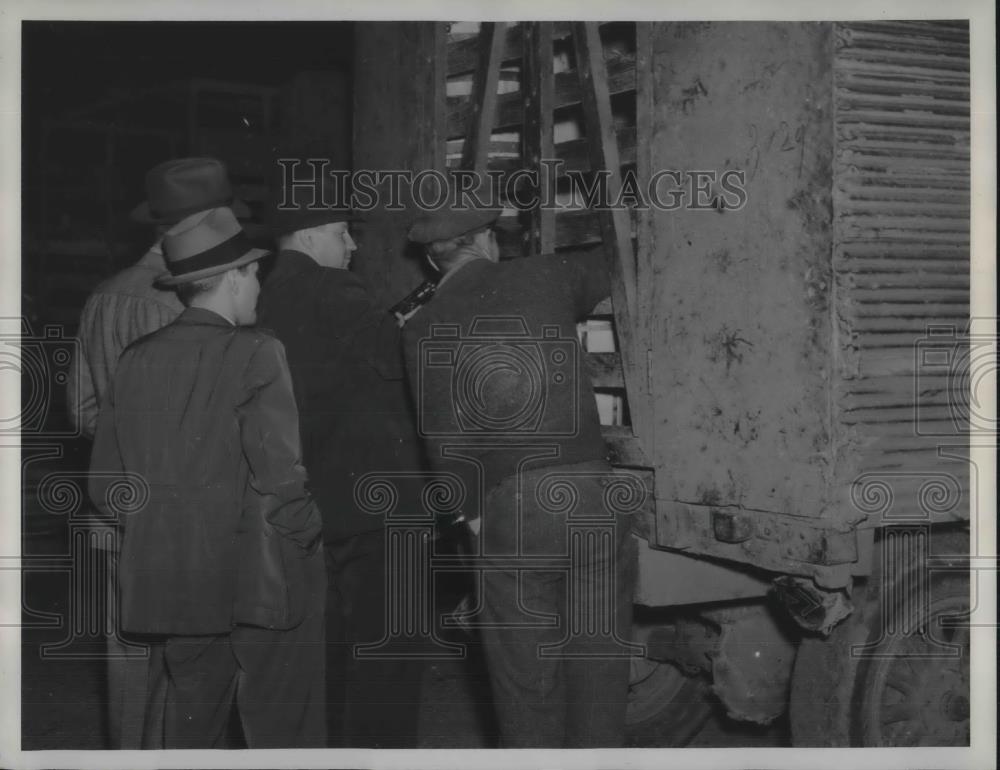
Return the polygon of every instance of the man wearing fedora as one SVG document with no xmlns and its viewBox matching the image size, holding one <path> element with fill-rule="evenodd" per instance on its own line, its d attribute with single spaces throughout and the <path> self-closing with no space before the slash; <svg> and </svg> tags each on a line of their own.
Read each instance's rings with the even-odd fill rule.
<svg viewBox="0 0 1000 770">
<path fill-rule="evenodd" d="M 154 281 L 166 269 L 160 242 L 164 232 L 189 214 L 229 204 L 240 218 L 250 215 L 244 203 L 235 199 L 224 165 L 213 158 L 185 158 L 166 161 L 148 171 L 145 180 L 147 199 L 132 209 L 131 220 L 153 227 L 157 239 L 138 262 L 103 282 L 89 296 L 82 311 L 72 365 L 74 372 L 67 385 L 68 413 L 83 436 L 93 439 L 101 403 L 113 376 L 120 355 L 129 343 L 166 325 L 179 315 L 184 307 L 173 290 L 155 287 Z M 135 749 L 140 747 L 148 672 L 146 651 L 142 646 L 122 640 L 117 615 L 117 533 L 113 527 L 99 528 L 94 542 L 107 551 L 107 687 L 109 743 L 112 748 Z"/>
<path fill-rule="evenodd" d="M 310 476 L 310 487 L 322 511 L 329 588 L 327 610 L 329 738 L 332 746 L 397 748 L 415 747 L 422 666 L 413 659 L 366 658 L 354 655 L 355 645 L 379 643 L 386 635 L 387 586 L 393 578 L 387 565 L 385 521 L 357 505 L 354 485 L 367 473 L 419 475 L 424 464 L 405 385 L 397 321 L 386 309 L 377 305 L 363 281 L 349 269 L 356 246 L 348 229 L 354 217 L 349 209 L 318 205 L 314 202 L 336 200 L 332 193 L 314 197 L 311 189 L 298 187 L 285 202 L 279 190 L 271 209 L 271 224 L 280 249 L 260 294 L 260 323 L 278 336 L 286 347 L 299 411 L 305 464 Z"/>
<path fill-rule="evenodd" d="M 422 214 L 414 223 L 408 237 L 425 248 L 428 260 L 442 274 L 433 298 L 408 320 L 404 329 L 404 352 L 420 426 L 434 470 L 459 474 L 469 491 L 464 518 L 468 521 L 479 580 L 480 607 L 466 619 L 480 628 L 502 748 L 612 748 L 622 745 L 627 701 L 632 578 L 626 517 L 606 510 L 604 492 L 612 479 L 591 383 L 583 368 L 576 327 L 609 292 L 608 274 L 601 250 L 552 254 L 501 262 L 493 226 L 501 211 L 469 205 Z M 571 514 L 595 522 L 591 543 L 603 544 L 574 551 L 572 566 L 542 569 L 531 563 L 541 557 L 569 557 Z M 548 484 L 560 478 L 558 491 Z"/>
<path fill-rule="evenodd" d="M 162 242 L 168 270 L 159 283 L 175 289 L 187 307 L 174 322 L 130 345 L 122 355 L 100 413 L 91 464 L 90 496 L 104 515 L 124 514 L 121 565 L 122 628 L 151 641 L 154 654 L 152 694 L 163 692 L 163 748 L 222 748 L 234 703 L 249 748 L 320 747 L 325 744 L 323 689 L 325 574 L 322 559 L 320 514 L 306 489 L 298 432 L 298 416 L 283 347 L 273 336 L 254 328 L 258 294 L 257 261 L 268 252 L 253 248 L 229 207 L 190 215 L 166 233 Z M 114 511 L 114 484 L 130 483 L 138 490 L 128 511 Z M 159 745 L 159 736 L 145 735 L 147 745 Z"/>
</svg>

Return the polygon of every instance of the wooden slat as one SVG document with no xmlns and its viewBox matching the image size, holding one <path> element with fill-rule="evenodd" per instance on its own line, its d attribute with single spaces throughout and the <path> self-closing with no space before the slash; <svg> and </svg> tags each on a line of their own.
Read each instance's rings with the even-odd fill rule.
<svg viewBox="0 0 1000 770">
<path fill-rule="evenodd" d="M 593 386 L 597 388 L 614 388 L 621 389 L 625 387 L 620 356 L 618 353 L 587 353 L 584 358 L 585 365 Z"/>
<path fill-rule="evenodd" d="M 524 99 L 525 123 L 522 135 L 524 167 L 539 171 L 539 201 L 554 200 L 555 179 L 548 173 L 542 173 L 542 160 L 552 159 L 554 154 L 553 106 L 554 94 L 553 65 L 553 31 L 551 22 L 538 22 L 525 25 L 524 51 L 525 73 L 528 88 Z M 547 254 L 555 250 L 555 210 L 537 205 L 530 213 L 527 237 L 525 243 L 527 254 Z"/>
<path fill-rule="evenodd" d="M 587 171 L 591 169 L 588 142 L 583 138 L 554 144 L 553 154 L 546 157 L 563 161 L 558 170 L 559 174 L 564 174 L 568 171 Z M 489 147 L 489 166 L 491 170 L 501 170 L 512 172 L 524 167 L 519 146 L 516 142 L 492 140 Z M 616 130 L 621 166 L 625 168 L 636 163 L 636 128 L 624 126 Z M 461 154 L 465 139 L 457 139 L 448 141 L 448 155 Z M 639 179 L 648 178 L 639 175 Z"/>
<path fill-rule="evenodd" d="M 477 36 L 467 38 L 449 43 L 447 53 L 447 76 L 452 76 L 473 71 L 479 60 L 479 41 Z M 523 54 L 523 37 L 520 30 L 514 25 L 509 25 L 504 36 L 505 41 L 502 61 L 509 61 L 521 59 Z M 566 22 L 552 22 L 554 40 L 567 37 L 570 33 L 570 24 Z"/>
<path fill-rule="evenodd" d="M 560 143 L 555 146 L 555 157 L 564 162 L 559 171 L 564 172 L 572 170 L 590 170 L 589 148 L 586 138 L 584 138 Z M 622 168 L 636 163 L 637 148 L 636 143 L 636 128 L 625 126 L 616 130 L 615 134 L 619 151 L 619 160 Z M 642 179 L 647 177 L 638 176 Z"/>
<path fill-rule="evenodd" d="M 480 35 L 481 57 L 475 76 L 471 101 L 473 108 L 472 116 L 467 125 L 466 138 L 463 151 L 461 167 L 482 172 L 486 171 L 486 163 L 492 129 L 496 122 L 497 100 L 497 90 L 501 58 L 507 25 L 503 22 L 489 23 L 483 22 Z"/>
<path fill-rule="evenodd" d="M 635 65 L 634 58 L 623 57 L 609 61 L 607 66 L 608 74 L 607 89 L 610 96 L 635 90 Z M 581 103 L 582 97 L 578 72 L 570 71 L 556 74 L 554 78 L 554 109 L 562 109 Z M 497 115 L 494 127 L 516 126 L 524 122 L 523 93 L 517 92 L 499 95 L 497 102 Z M 448 138 L 463 136 L 473 105 L 469 98 L 461 97 L 448 98 L 447 109 Z"/>
<path fill-rule="evenodd" d="M 583 246 L 588 246 L 601 243 L 603 238 L 599 214 L 590 210 L 577 210 L 575 211 L 556 212 L 555 223 L 555 248 L 560 249 Z M 515 257 L 522 254 L 520 243 L 522 229 L 515 218 L 503 216 L 497 221 L 496 229 L 506 234 L 506 239 L 501 239 L 501 255 L 505 258 Z M 516 241 L 517 245 L 511 245 Z"/>
</svg>

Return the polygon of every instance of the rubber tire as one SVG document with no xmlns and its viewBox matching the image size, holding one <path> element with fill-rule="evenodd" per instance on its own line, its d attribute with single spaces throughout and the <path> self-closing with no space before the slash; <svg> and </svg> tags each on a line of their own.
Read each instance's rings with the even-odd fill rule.
<svg viewBox="0 0 1000 770">
<path fill-rule="evenodd" d="M 901 656 L 890 659 L 868 657 L 860 663 L 855 683 L 852 735 L 854 745 L 869 747 L 920 746 L 969 746 L 968 704 L 970 683 L 968 662 L 969 636 L 967 627 L 940 627 L 936 621 L 942 617 L 966 617 L 970 609 L 970 583 L 967 575 L 941 575 L 931 577 L 929 610 L 924 620 L 933 639 L 915 633 L 906 643 L 892 637 L 881 641 L 877 638 L 878 625 L 874 627 L 870 643 L 877 644 L 875 651 L 883 654 L 898 650 L 901 644 L 916 646 L 923 654 L 934 653 L 938 641 L 962 648 L 959 659 L 912 658 L 904 663 Z M 891 693 L 895 689 L 887 683 L 895 676 L 904 678 L 910 686 L 917 685 L 908 707 L 905 695 Z M 964 702 L 965 719 L 958 715 L 950 718 L 944 705 L 957 697 Z M 913 716 L 888 723 L 887 717 L 890 707 Z"/>
<path fill-rule="evenodd" d="M 673 663 L 644 659 L 633 666 L 633 674 L 629 689 L 629 702 L 626 720 L 626 747 L 674 748 L 686 746 L 712 715 L 714 700 L 706 675 L 687 676 Z"/>
<path fill-rule="evenodd" d="M 871 577 L 857 584 L 854 599 L 856 611 L 835 628 L 829 637 L 805 636 L 800 644 L 793 672 L 789 714 L 793 747 L 837 747 L 881 745 L 870 719 L 862 716 L 862 709 L 870 704 L 870 692 L 874 670 L 872 658 L 862 659 L 851 654 L 851 647 L 876 641 L 882 621 L 882 587 L 877 565 Z M 946 531 L 932 532 L 934 554 L 969 554 L 969 534 L 966 530 Z M 954 595 L 954 591 L 968 593 L 968 578 L 964 575 L 964 586 L 950 590 L 940 581 L 954 582 L 956 576 L 943 572 L 932 588 L 932 597 Z"/>
<path fill-rule="evenodd" d="M 828 638 L 816 636 L 805 636 L 800 643 L 793 670 L 789 702 L 789 720 L 792 746 L 798 748 L 834 748 L 850 746 L 850 712 L 857 662 L 849 653 L 851 645 L 863 643 L 867 637 L 866 628 L 857 612 L 836 626 Z"/>
</svg>

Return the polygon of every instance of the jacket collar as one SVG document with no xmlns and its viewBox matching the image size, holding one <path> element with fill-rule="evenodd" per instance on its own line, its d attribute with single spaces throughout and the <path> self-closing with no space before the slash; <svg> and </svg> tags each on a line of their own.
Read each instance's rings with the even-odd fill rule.
<svg viewBox="0 0 1000 770">
<path fill-rule="evenodd" d="M 187 307 L 176 320 L 175 323 L 186 325 L 203 325 L 218 326 L 230 328 L 234 328 L 235 325 L 215 312 L 203 308 L 195 307 Z"/>
<path fill-rule="evenodd" d="M 481 257 L 474 257 L 462 263 L 444 275 L 437 285 L 435 292 L 440 291 L 445 284 L 453 280 L 460 284 L 461 279 L 477 273 L 486 266 L 494 265 L 495 263 L 488 259 Z"/>
<path fill-rule="evenodd" d="M 362 280 L 359 276 L 347 269 L 328 267 L 319 264 L 307 254 L 294 250 L 283 250 L 278 253 L 273 267 L 265 281 L 265 285 L 274 285 L 293 280 L 300 282 L 305 281 L 321 281 L 328 285 L 354 284 Z"/>
<path fill-rule="evenodd" d="M 290 249 L 279 251 L 276 257 L 272 275 L 293 275 L 327 269 L 322 267 L 309 255 L 299 251 Z"/>
</svg>

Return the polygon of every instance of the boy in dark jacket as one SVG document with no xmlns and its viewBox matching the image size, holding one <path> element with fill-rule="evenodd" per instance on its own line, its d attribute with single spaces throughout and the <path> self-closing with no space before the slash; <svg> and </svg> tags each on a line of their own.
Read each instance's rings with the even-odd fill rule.
<svg viewBox="0 0 1000 770">
<path fill-rule="evenodd" d="M 250 247 L 230 208 L 217 208 L 185 218 L 163 237 L 168 270 L 160 282 L 175 288 L 187 308 L 174 322 L 126 348 L 99 417 L 91 466 L 90 494 L 97 507 L 124 524 L 121 569 L 122 628 L 153 641 L 154 673 L 166 686 L 150 685 L 149 693 L 166 691 L 165 705 L 149 702 L 149 714 L 164 707 L 162 746 L 166 748 L 221 748 L 234 701 L 250 748 L 321 747 L 326 742 L 323 703 L 323 609 L 325 582 L 322 561 L 320 514 L 305 488 L 295 404 L 283 347 L 274 337 L 246 327 L 256 323 L 257 261 L 267 253 Z M 160 736 L 146 734 L 142 745 L 159 747 Z"/>
</svg>

